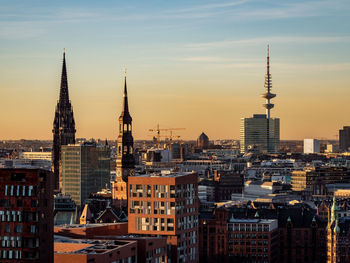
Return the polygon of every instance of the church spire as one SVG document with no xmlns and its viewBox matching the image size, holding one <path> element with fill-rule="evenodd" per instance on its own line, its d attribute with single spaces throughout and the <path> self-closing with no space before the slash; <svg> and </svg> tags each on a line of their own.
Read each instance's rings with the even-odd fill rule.
<svg viewBox="0 0 350 263">
<path fill-rule="evenodd" d="M 75 144 L 75 124 L 72 107 L 71 103 L 69 99 L 68 90 L 67 71 L 66 67 L 65 50 L 63 53 L 63 58 L 61 78 L 59 99 L 57 103 L 54 119 L 53 126 L 53 168 L 55 179 L 55 189 L 59 189 L 59 167 L 61 152 L 61 145 Z"/>
<path fill-rule="evenodd" d="M 123 112 L 129 112 L 128 105 L 127 87 L 127 83 L 126 76 L 125 74 L 124 81 L 124 85 L 123 100 Z"/>
<path fill-rule="evenodd" d="M 63 57 L 62 70 L 61 77 L 60 94 L 60 100 L 61 104 L 65 104 L 65 103 L 69 102 L 68 86 L 67 75 L 66 63 L 65 54 L 65 50 L 64 48 Z"/>
</svg>

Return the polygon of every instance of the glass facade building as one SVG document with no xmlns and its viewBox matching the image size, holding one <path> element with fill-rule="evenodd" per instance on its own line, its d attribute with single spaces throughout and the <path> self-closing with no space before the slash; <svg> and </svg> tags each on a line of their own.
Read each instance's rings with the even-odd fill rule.
<svg viewBox="0 0 350 263">
<path fill-rule="evenodd" d="M 261 153 L 278 153 L 280 145 L 280 118 L 269 118 L 269 120 L 265 114 L 256 114 L 251 118 L 241 118 L 240 137 L 240 147 L 241 153 L 247 153 L 250 149 L 255 150 Z"/>
<path fill-rule="evenodd" d="M 79 144 L 62 146 L 61 161 L 60 167 L 62 178 L 61 185 L 62 183 L 62 193 L 70 195 L 77 206 L 82 206 L 91 193 L 97 192 L 104 188 L 109 187 L 110 181 L 110 149 L 105 146 L 99 146 L 94 143 L 85 143 L 83 144 Z"/>
</svg>

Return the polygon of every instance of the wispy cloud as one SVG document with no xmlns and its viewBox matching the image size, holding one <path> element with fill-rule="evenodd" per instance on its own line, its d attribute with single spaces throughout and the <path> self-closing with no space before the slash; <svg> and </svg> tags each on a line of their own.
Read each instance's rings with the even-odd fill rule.
<svg viewBox="0 0 350 263">
<path fill-rule="evenodd" d="M 181 61 L 187 63 L 193 63 L 206 65 L 210 65 L 214 67 L 226 68 L 249 69 L 261 69 L 265 67 L 266 61 L 258 60 L 247 59 L 235 60 L 229 58 L 223 57 L 197 56 L 193 57 L 187 57 L 174 59 L 177 61 Z M 303 71 L 307 72 L 312 71 L 350 71 L 350 62 L 338 63 L 316 63 L 318 64 L 310 63 L 286 63 L 274 62 L 272 66 L 273 71 Z"/>
<path fill-rule="evenodd" d="M 209 42 L 200 43 L 196 43 L 186 44 L 185 47 L 190 48 L 199 49 L 203 49 L 218 48 L 235 46 L 244 45 L 244 46 L 249 45 L 256 45 L 269 44 L 267 43 L 274 44 L 288 43 L 297 44 L 304 44 L 327 43 L 333 43 L 346 42 L 350 42 L 350 36 L 272 36 L 270 37 L 251 38 L 243 39 L 229 40 Z"/>
</svg>

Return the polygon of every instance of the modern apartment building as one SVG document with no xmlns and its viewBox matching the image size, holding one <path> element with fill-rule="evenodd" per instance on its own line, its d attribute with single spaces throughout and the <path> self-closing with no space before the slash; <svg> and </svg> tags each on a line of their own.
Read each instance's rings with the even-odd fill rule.
<svg viewBox="0 0 350 263">
<path fill-rule="evenodd" d="M 198 196 L 197 173 L 179 173 L 177 174 L 155 175 L 151 174 L 143 175 L 137 175 L 129 177 L 128 200 L 128 206 L 129 210 L 128 217 L 128 228 L 129 234 L 137 234 L 166 236 L 168 244 L 171 246 L 171 262 L 198 262 Z"/>
<path fill-rule="evenodd" d="M 0 169 L 0 262 L 53 262 L 53 198 L 54 176 L 50 171 L 39 169 Z"/>
</svg>

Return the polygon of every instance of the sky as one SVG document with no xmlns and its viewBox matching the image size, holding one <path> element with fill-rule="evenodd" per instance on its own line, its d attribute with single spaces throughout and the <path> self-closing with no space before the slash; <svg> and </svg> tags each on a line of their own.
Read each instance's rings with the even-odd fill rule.
<svg viewBox="0 0 350 263">
<path fill-rule="evenodd" d="M 272 117 L 280 117 L 281 139 L 325 138 L 337 139 L 338 130 L 350 123 L 350 0 L 314 0 L 310 1 L 290 0 L 235 0 L 211 1 L 207 0 L 147 1 L 78 1 L 38 1 L 0 0 L 0 139 L 51 139 L 53 118 L 59 92 L 63 47 L 66 53 L 70 98 L 73 106 L 77 132 L 76 137 L 116 139 L 118 134 L 118 120 L 122 105 L 123 71 L 127 67 L 129 106 L 133 121 L 133 134 L 135 139 L 151 139 L 153 134 L 148 131 L 158 124 L 163 128 L 186 128 L 175 133 L 185 139 L 196 139 L 203 130 L 211 139 L 239 139 L 240 119 L 265 112 L 263 107 L 264 79 L 266 71 L 266 48 L 270 44 L 270 62 L 273 85 L 271 90 L 278 95 L 272 102 L 276 106 L 271 112 Z"/>
</svg>

